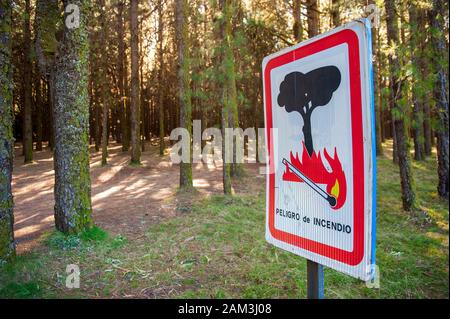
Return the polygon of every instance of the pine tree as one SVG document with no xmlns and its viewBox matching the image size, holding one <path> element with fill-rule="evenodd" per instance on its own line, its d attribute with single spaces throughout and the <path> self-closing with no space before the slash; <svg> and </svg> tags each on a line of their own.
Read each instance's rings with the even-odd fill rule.
<svg viewBox="0 0 450 319">
<path fill-rule="evenodd" d="M 381 59 L 379 37 L 380 29 L 372 25 L 372 42 L 373 54 L 374 58 L 373 61 L 374 77 L 375 81 L 374 86 L 375 101 L 376 131 L 376 152 L 377 156 L 383 155 L 382 139 L 382 123 L 381 119 L 382 107 L 381 81 Z M 369 3 L 374 4 L 373 0 Z"/>
<path fill-rule="evenodd" d="M 192 134 L 192 110 L 191 101 L 190 78 L 190 74 L 189 35 L 188 24 L 189 8 L 187 0 L 176 0 L 175 7 L 176 28 L 177 40 L 178 62 L 178 83 L 180 111 L 180 127 L 187 129 L 190 137 Z M 190 161 L 187 163 L 180 162 L 180 189 L 184 190 L 188 190 L 193 187 L 192 174 L 192 164 Z"/>
<path fill-rule="evenodd" d="M 55 99 L 55 71 L 54 66 L 57 47 L 57 41 L 56 37 L 58 20 L 60 19 L 60 14 L 58 4 L 58 0 L 37 0 L 36 4 L 34 30 L 35 32 L 35 44 L 36 62 L 39 68 L 39 72 L 42 77 L 46 79 L 47 85 L 47 89 L 48 107 L 47 111 L 48 117 L 48 135 L 49 147 L 52 151 L 54 148 L 54 120 L 53 115 Z"/>
<path fill-rule="evenodd" d="M 42 124 L 43 109 L 42 92 L 43 90 L 41 78 L 38 67 L 35 67 L 35 103 L 35 107 L 36 139 L 36 151 L 42 151 L 43 147 L 43 122 Z"/>
<path fill-rule="evenodd" d="M 421 57 L 420 46 L 422 34 L 419 33 L 418 22 L 419 24 L 417 4 L 413 0 L 409 6 L 409 17 L 410 37 L 409 42 L 412 59 L 411 59 L 414 72 L 413 73 L 413 77 L 410 82 L 412 86 L 413 112 L 413 127 L 414 135 L 413 133 L 414 147 L 414 158 L 419 161 L 424 159 L 423 132 L 423 117 L 422 92 L 421 83 L 423 82 L 422 73 L 420 69 L 421 63 Z"/>
<path fill-rule="evenodd" d="M 129 135 L 128 118 L 127 95 L 126 84 L 123 82 L 127 82 L 127 73 L 125 70 L 126 57 L 125 50 L 125 44 L 124 21 L 123 14 L 125 5 L 123 0 L 118 0 L 117 5 L 118 10 L 117 19 L 117 36 L 118 46 L 117 65 L 118 83 L 120 99 L 119 98 L 120 108 L 120 117 L 121 133 L 122 151 L 129 151 Z"/>
<path fill-rule="evenodd" d="M 340 19 L 340 0 L 331 0 L 331 17 L 332 23 L 334 27 L 337 27 L 341 24 Z"/>
<path fill-rule="evenodd" d="M 431 16 L 432 28 L 431 35 L 435 53 L 434 51 L 433 61 L 436 68 L 437 74 L 434 91 L 436 101 L 437 115 L 439 123 L 436 131 L 437 139 L 438 169 L 438 175 L 439 179 L 437 189 L 440 196 L 448 199 L 449 195 L 449 115 L 448 92 L 448 52 L 446 46 L 444 35 L 441 33 L 444 28 L 442 15 L 445 10 L 443 0 L 433 0 L 433 7 Z"/>
<path fill-rule="evenodd" d="M 11 184 L 12 180 L 13 158 L 14 139 L 13 134 L 13 95 L 12 66 L 12 0 L 0 0 L 0 263 L 11 260 L 15 255 L 14 233 L 13 228 L 14 221 L 13 210 L 13 200 Z"/>
<path fill-rule="evenodd" d="M 293 10 L 294 24 L 293 29 L 294 37 L 297 42 L 301 42 L 303 39 L 303 26 L 301 18 L 302 12 L 301 13 L 302 7 L 301 8 L 302 2 L 303 1 L 299 0 L 293 0 Z"/>
<path fill-rule="evenodd" d="M 159 153 L 161 156 L 164 155 L 165 146 L 164 137 L 165 133 L 164 120 L 164 88 L 163 79 L 164 63 L 163 40 L 163 27 L 164 29 L 163 20 L 163 4 L 162 0 L 159 0 L 158 5 L 158 59 L 159 63 L 158 72 L 158 102 L 159 124 Z"/>
<path fill-rule="evenodd" d="M 55 152 L 54 156 L 55 164 L 55 223 L 58 230 L 67 233 L 76 233 L 93 226 L 91 200 L 91 183 L 89 167 L 89 128 L 88 66 L 89 46 L 86 14 L 89 10 L 89 0 L 71 0 L 70 3 L 79 7 L 80 18 L 78 27 L 72 28 L 64 27 L 63 35 L 58 47 L 58 54 L 56 62 L 55 89 Z M 64 6 L 68 5 L 70 0 L 64 0 Z"/>
<path fill-rule="evenodd" d="M 102 155 L 102 166 L 107 164 L 108 151 L 107 147 L 108 147 L 109 132 L 108 128 L 109 106 L 109 101 L 108 72 L 108 60 L 106 56 L 102 56 L 100 71 L 101 77 L 101 90 L 102 112 L 102 135 L 101 139 Z M 107 41 L 107 31 L 108 29 L 106 16 L 107 14 L 107 9 L 105 5 L 105 0 L 100 0 L 100 19 L 101 29 L 100 33 L 101 41 L 100 39 L 101 47 L 105 50 L 103 51 L 106 55 Z"/>
<path fill-rule="evenodd" d="M 22 87 L 24 96 L 23 115 L 23 144 L 24 162 L 29 163 L 33 161 L 33 142 L 32 119 L 32 75 L 31 38 L 31 28 L 30 24 L 31 10 L 30 0 L 26 0 L 25 3 L 24 26 L 23 52 L 24 56 L 23 67 L 23 87 Z"/>
<path fill-rule="evenodd" d="M 308 26 L 308 37 L 311 38 L 319 34 L 319 17 L 318 4 L 318 0 L 307 0 L 307 6 Z"/>
<path fill-rule="evenodd" d="M 140 145 L 140 90 L 139 67 L 139 37 L 138 14 L 138 8 L 139 0 L 131 0 L 130 14 L 131 28 L 131 164 L 136 165 L 140 165 L 141 150 Z"/>
<path fill-rule="evenodd" d="M 396 148 L 398 156 L 398 162 L 400 170 L 400 174 L 403 206 L 404 210 L 409 211 L 414 210 L 415 200 L 415 195 L 413 187 L 413 179 L 411 171 L 407 135 L 404 118 L 405 112 L 400 103 L 403 92 L 403 81 L 399 79 L 400 64 L 399 57 L 397 52 L 393 52 L 389 57 L 390 70 L 391 94 L 393 109 L 394 126 L 396 141 Z M 394 0 L 385 0 L 386 13 L 387 35 L 390 45 L 399 44 L 397 15 Z"/>
</svg>

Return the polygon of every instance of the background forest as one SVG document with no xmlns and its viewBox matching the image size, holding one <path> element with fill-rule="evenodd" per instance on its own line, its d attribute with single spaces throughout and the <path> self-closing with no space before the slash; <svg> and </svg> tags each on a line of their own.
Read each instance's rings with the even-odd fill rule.
<svg viewBox="0 0 450 319">
<path fill-rule="evenodd" d="M 203 128 L 264 127 L 261 63 L 265 56 L 358 18 L 369 17 L 372 25 L 376 121 L 376 150 L 378 158 L 378 258 L 382 272 L 380 289 L 369 289 L 359 282 L 327 269 L 326 296 L 341 298 L 354 297 L 448 297 L 448 201 L 449 191 L 448 34 L 449 20 L 447 0 L 380 1 L 306 0 L 90 0 L 0 0 L 0 95 L 0 262 L 0 297 L 51 297 L 61 294 L 72 297 L 301 297 L 305 296 L 305 261 L 264 244 L 264 175 L 258 176 L 259 164 L 225 164 L 212 170 L 192 164 L 171 165 L 168 156 L 171 131 L 178 126 L 192 130 L 192 119 L 199 119 Z M 65 290 L 61 274 L 69 263 L 79 264 L 85 275 L 81 290 Z M 80 10 L 79 27 L 71 30 L 66 22 L 76 10 L 69 5 L 76 4 Z M 279 271 L 284 263 L 292 266 L 289 272 Z M 280 286 L 283 278 L 292 284 Z"/>
</svg>

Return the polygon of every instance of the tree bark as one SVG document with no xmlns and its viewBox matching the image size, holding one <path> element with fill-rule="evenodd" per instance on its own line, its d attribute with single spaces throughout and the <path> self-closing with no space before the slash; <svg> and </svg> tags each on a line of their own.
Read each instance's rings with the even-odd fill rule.
<svg viewBox="0 0 450 319">
<path fill-rule="evenodd" d="M 411 172 L 408 144 L 404 118 L 404 111 L 399 102 L 401 100 L 403 91 L 403 82 L 399 79 L 398 74 L 400 67 L 399 58 L 394 51 L 389 57 L 391 82 L 391 93 L 393 105 L 393 115 L 396 143 L 400 173 L 402 196 L 403 206 L 403 210 L 410 211 L 414 209 L 415 201 L 415 195 L 413 187 L 413 178 Z M 398 32 L 398 24 L 394 0 L 386 0 L 385 3 L 386 13 L 387 33 L 388 41 L 391 45 L 399 43 Z"/>
<path fill-rule="evenodd" d="M 38 68 L 36 66 L 35 71 L 35 112 L 36 134 L 36 151 L 42 151 L 43 133 L 43 125 L 42 121 L 43 109 L 42 94 L 43 90 L 41 78 Z"/>
<path fill-rule="evenodd" d="M 178 58 L 178 77 L 180 113 L 180 127 L 184 128 L 189 132 L 189 136 L 192 136 L 192 110 L 191 101 L 190 78 L 189 69 L 190 71 L 189 38 L 188 21 L 189 9 L 187 0 L 176 0 L 175 9 Z M 192 164 L 189 158 L 189 163 L 180 162 L 180 188 L 187 191 L 193 187 L 192 174 Z M 189 141 L 190 146 L 188 147 L 192 148 L 191 142 Z"/>
<path fill-rule="evenodd" d="M 436 101 L 438 124 L 436 131 L 437 141 L 438 173 L 439 180 L 437 189 L 440 197 L 449 199 L 449 110 L 447 90 L 448 90 L 448 76 L 447 69 L 441 61 L 448 53 L 446 46 L 443 30 L 445 30 L 443 20 L 444 5 L 442 0 L 434 0 L 432 12 L 431 16 L 433 29 L 431 35 L 434 48 L 434 53 L 433 58 L 437 73 L 437 77 L 434 89 L 434 93 Z"/>
<path fill-rule="evenodd" d="M 140 34 L 139 39 L 139 65 L 140 87 L 140 124 L 141 122 L 140 128 L 141 148 L 141 152 L 145 152 L 145 143 L 146 121 L 146 111 L 145 105 L 146 99 L 145 95 L 144 74 L 144 62 L 143 45 L 142 36 L 141 38 L 143 25 L 142 20 L 138 22 L 139 34 Z"/>
<path fill-rule="evenodd" d="M 108 74 L 108 60 L 107 56 L 102 56 L 101 75 L 100 84 L 102 92 L 101 94 L 102 106 L 102 137 L 101 141 L 102 153 L 102 160 L 101 165 L 103 166 L 107 165 L 108 151 L 107 147 L 108 147 L 109 132 L 108 128 L 109 106 L 109 94 L 108 81 L 109 83 Z M 108 51 L 107 48 L 107 30 L 106 11 L 105 0 L 100 0 L 100 12 L 101 34 L 100 32 L 101 40 L 101 47 L 104 51 L 102 52 L 106 55 Z"/>
<path fill-rule="evenodd" d="M 139 37 L 138 14 L 138 0 L 131 0 L 130 14 L 131 28 L 131 164 L 140 165 L 141 150 L 140 145 L 140 101 L 139 58 Z"/>
<path fill-rule="evenodd" d="M 332 23 L 334 27 L 338 27 L 341 24 L 340 19 L 340 0 L 331 0 L 331 17 Z"/>
<path fill-rule="evenodd" d="M 55 139 L 54 128 L 54 121 L 53 116 L 55 100 L 55 71 L 54 66 L 57 47 L 57 41 L 56 37 L 57 29 L 57 24 L 60 18 L 60 13 L 58 0 L 36 0 L 35 21 L 35 51 L 40 73 L 47 80 L 48 88 L 48 118 L 50 123 L 48 125 L 48 143 L 49 147 L 53 152 Z"/>
<path fill-rule="evenodd" d="M 414 157 L 415 160 L 420 161 L 424 159 L 423 134 L 423 106 L 422 102 L 423 100 L 420 86 L 424 79 L 422 77 L 421 62 L 420 39 L 423 35 L 419 33 L 418 22 L 419 24 L 418 14 L 418 10 L 414 1 L 412 1 L 409 6 L 409 19 L 410 37 L 409 41 L 413 67 L 415 70 L 411 85 L 412 85 L 413 119 L 413 125 Z"/>
<path fill-rule="evenodd" d="M 224 194 L 232 194 L 231 173 L 231 163 L 227 162 L 233 157 L 227 154 L 233 150 L 226 147 L 226 137 L 227 139 L 226 131 L 230 126 L 230 113 L 231 113 L 229 100 L 230 96 L 229 91 L 229 82 L 226 75 L 227 69 L 227 63 L 225 50 L 220 50 L 219 58 L 220 64 L 221 62 L 220 71 L 224 79 L 222 94 L 221 126 L 222 130 L 222 140 L 223 138 L 222 146 L 223 168 L 223 182 Z M 228 0 L 219 0 L 219 10 L 221 14 L 221 17 L 219 29 L 219 42 L 223 45 L 227 46 L 226 42 L 228 18 L 227 10 L 229 5 Z"/>
<path fill-rule="evenodd" d="M 165 145 L 164 136 L 165 138 L 164 117 L 164 92 L 163 77 L 164 63 L 163 40 L 163 27 L 164 29 L 163 20 L 163 10 L 162 12 L 163 1 L 159 0 L 158 5 L 158 58 L 159 62 L 158 77 L 158 97 L 159 131 L 159 153 L 161 156 L 164 155 Z"/>
<path fill-rule="evenodd" d="M 383 155 L 382 138 L 382 124 L 381 120 L 382 106 L 382 100 L 380 86 L 381 88 L 381 69 L 380 65 L 381 61 L 380 50 L 378 43 L 379 43 L 379 28 L 375 28 L 373 25 L 372 32 L 373 32 L 372 36 L 373 62 L 374 77 L 375 81 L 374 85 L 375 103 L 376 129 L 376 155 L 378 156 Z M 375 3 L 371 0 L 370 3 Z"/>
<path fill-rule="evenodd" d="M 55 130 L 55 187 L 54 191 L 55 197 L 55 222 L 57 230 L 67 233 L 76 233 L 93 226 L 91 200 L 91 183 L 89 167 L 89 127 L 88 66 L 89 47 L 86 12 L 88 12 L 89 0 L 71 0 L 71 3 L 79 7 L 80 17 L 80 24 L 78 28 L 70 29 L 64 28 L 62 39 L 59 45 L 56 66 L 55 108 L 54 112 Z M 64 0 L 64 5 L 68 5 L 68 0 Z"/>
<path fill-rule="evenodd" d="M 13 124 L 14 120 L 13 105 L 13 76 L 12 53 L 12 0 L 0 0 L 0 100 L 0 264 L 11 260 L 15 255 L 14 233 L 13 229 L 14 221 L 12 188 L 11 186 L 12 180 L 14 139 L 13 134 Z"/>
<path fill-rule="evenodd" d="M 308 27 L 308 37 L 311 38 L 319 34 L 319 28 L 320 30 L 319 21 L 318 0 L 307 0 L 307 5 Z"/>
<path fill-rule="evenodd" d="M 294 22 L 293 31 L 296 42 L 301 42 L 303 38 L 303 25 L 301 19 L 301 7 L 302 1 L 300 0 L 293 0 L 293 12 Z"/>
<path fill-rule="evenodd" d="M 24 53 L 23 72 L 23 91 L 24 96 L 23 117 L 23 142 L 24 162 L 29 163 L 33 161 L 33 141 L 32 118 L 32 79 L 31 42 L 31 30 L 30 23 L 31 9 L 30 0 L 26 0 L 25 3 L 24 28 L 23 55 Z"/>
<path fill-rule="evenodd" d="M 124 4 L 123 0 L 119 0 L 118 3 L 117 27 L 118 45 L 118 59 L 117 63 L 118 73 L 118 81 L 120 100 L 119 99 L 120 107 L 119 111 L 120 115 L 121 135 L 122 151 L 128 151 L 129 147 L 129 142 L 127 110 L 127 102 L 126 98 L 127 90 L 125 90 L 125 81 L 127 81 L 126 77 L 125 68 L 126 59 L 125 52 L 125 46 L 124 23 L 123 15 L 124 9 Z"/>
</svg>

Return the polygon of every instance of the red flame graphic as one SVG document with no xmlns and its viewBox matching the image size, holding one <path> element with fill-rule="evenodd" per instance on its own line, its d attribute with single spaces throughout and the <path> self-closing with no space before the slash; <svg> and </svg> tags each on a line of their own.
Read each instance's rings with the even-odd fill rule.
<svg viewBox="0 0 450 319">
<path fill-rule="evenodd" d="M 338 156 L 336 148 L 334 150 L 334 154 L 333 159 L 327 152 L 326 148 L 324 148 L 323 153 L 332 170 L 328 171 L 323 163 L 320 152 L 317 155 L 314 151 L 311 157 L 310 157 L 303 142 L 302 160 L 300 160 L 297 152 L 294 158 L 292 151 L 290 153 L 290 162 L 298 169 L 310 179 L 317 184 L 325 184 L 327 193 L 334 196 L 337 201 L 336 205 L 332 208 L 336 210 L 342 207 L 346 200 L 346 194 L 347 188 L 345 175 L 342 169 L 342 166 Z M 299 182 L 303 182 L 303 180 L 289 170 L 287 163 L 286 165 L 286 169 L 283 175 L 283 181 Z"/>
</svg>

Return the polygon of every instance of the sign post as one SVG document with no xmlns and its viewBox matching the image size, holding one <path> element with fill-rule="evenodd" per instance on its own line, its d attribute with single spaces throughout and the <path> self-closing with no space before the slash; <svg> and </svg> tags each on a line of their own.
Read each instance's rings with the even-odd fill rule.
<svg viewBox="0 0 450 319">
<path fill-rule="evenodd" d="M 307 260 L 307 299 L 324 299 L 324 278 L 323 267 L 322 265 L 310 260 Z"/>
<path fill-rule="evenodd" d="M 375 200 L 376 180 L 375 135 L 370 23 L 366 18 L 348 24 L 266 57 L 263 62 L 263 77 L 267 152 L 266 239 L 269 243 L 307 259 L 308 298 L 324 298 L 323 265 L 366 281 L 374 277 L 375 253 Z"/>
</svg>

